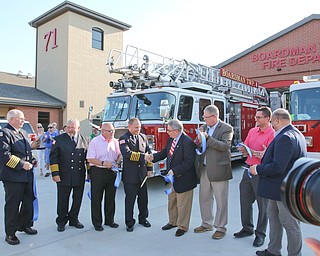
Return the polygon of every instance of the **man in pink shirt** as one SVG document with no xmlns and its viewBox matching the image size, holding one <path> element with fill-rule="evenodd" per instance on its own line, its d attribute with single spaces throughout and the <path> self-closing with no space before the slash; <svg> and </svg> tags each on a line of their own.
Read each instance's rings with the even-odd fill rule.
<svg viewBox="0 0 320 256">
<path fill-rule="evenodd" d="M 120 166 L 121 156 L 118 140 L 114 138 L 114 128 L 112 124 L 104 123 L 101 129 L 101 135 L 93 138 L 89 144 L 87 155 L 87 159 L 90 165 L 91 193 L 91 216 L 93 225 L 97 231 L 103 231 L 102 222 L 102 211 L 101 207 L 103 195 L 105 196 L 104 203 L 104 211 L 105 219 L 104 224 L 113 228 L 117 228 L 118 224 L 114 222 L 115 206 L 115 199 L 116 189 L 114 185 L 116 174 L 111 168 L 115 165 Z"/>
<path fill-rule="evenodd" d="M 259 178 L 258 175 L 251 176 L 247 169 L 243 172 L 243 176 L 239 186 L 240 190 L 240 197 L 241 217 L 242 229 L 238 232 L 233 234 L 236 238 L 240 238 L 252 235 L 254 230 L 252 208 L 253 203 L 257 200 L 258 210 L 259 210 L 257 224 L 255 232 L 255 239 L 252 246 L 258 247 L 262 246 L 266 237 L 267 217 L 267 199 L 257 196 L 257 190 Z M 260 164 L 265 150 L 274 138 L 274 130 L 270 123 L 272 113 L 270 107 L 259 107 L 256 112 L 255 118 L 256 122 L 256 126 L 250 130 L 244 142 L 244 143 L 248 148 L 250 152 L 243 146 L 238 147 L 240 151 L 247 155 L 246 166 L 248 168 L 253 165 Z"/>
</svg>

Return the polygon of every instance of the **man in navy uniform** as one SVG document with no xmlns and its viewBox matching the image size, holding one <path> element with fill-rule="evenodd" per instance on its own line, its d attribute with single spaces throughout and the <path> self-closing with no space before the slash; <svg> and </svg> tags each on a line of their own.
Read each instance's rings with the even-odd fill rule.
<svg viewBox="0 0 320 256">
<path fill-rule="evenodd" d="M 77 228 L 82 228 L 85 226 L 79 221 L 78 217 L 80 210 L 83 195 L 86 173 L 86 155 L 89 143 L 89 139 L 79 133 L 80 127 L 80 122 L 76 119 L 70 119 L 67 123 L 67 133 L 64 133 L 56 137 L 51 150 L 50 157 L 50 167 L 53 181 L 57 183 L 57 215 L 56 222 L 58 226 L 57 229 L 60 232 L 64 232 L 66 223 L 69 221 L 69 226 L 73 226 Z M 69 211 L 69 198 L 72 190 L 73 192 L 71 209 Z"/>
<path fill-rule="evenodd" d="M 145 227 L 149 227 L 152 225 L 147 221 L 148 213 L 148 202 L 147 187 L 144 181 L 146 177 L 151 175 L 153 163 L 149 162 L 147 164 L 145 158 L 149 153 L 151 154 L 146 135 L 140 133 L 141 127 L 140 121 L 136 117 L 129 120 L 128 127 L 129 131 L 119 138 L 120 150 L 123 157 L 123 169 L 122 178 L 124 186 L 125 195 L 125 221 L 128 232 L 132 232 L 135 221 L 133 214 L 134 204 L 137 196 L 139 212 L 139 223 Z"/>
<path fill-rule="evenodd" d="M 20 243 L 19 239 L 15 236 L 16 231 L 21 231 L 31 235 L 37 234 L 37 230 L 33 229 L 33 202 L 35 198 L 33 187 L 33 181 L 34 177 L 33 168 L 34 161 L 32 157 L 31 146 L 29 142 L 27 133 L 21 129 L 25 120 L 23 112 L 16 109 L 12 109 L 7 114 L 8 125 L 4 128 L 0 130 L 0 179 L 3 183 L 5 192 L 5 205 L 4 209 L 5 213 L 5 222 L 6 242 L 11 245 L 15 245 Z"/>
</svg>

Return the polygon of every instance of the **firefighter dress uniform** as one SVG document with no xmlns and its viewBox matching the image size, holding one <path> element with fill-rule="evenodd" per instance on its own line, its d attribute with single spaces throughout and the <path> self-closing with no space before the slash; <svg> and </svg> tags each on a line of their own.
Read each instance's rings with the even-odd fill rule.
<svg viewBox="0 0 320 256">
<path fill-rule="evenodd" d="M 123 165 L 122 180 L 124 184 L 125 195 L 125 222 L 127 226 L 127 230 L 133 227 L 135 220 L 133 215 L 134 204 L 137 196 L 138 207 L 139 209 L 139 216 L 138 216 L 140 224 L 145 223 L 148 216 L 148 201 L 147 188 L 146 183 L 141 187 L 143 181 L 147 175 L 147 171 L 152 171 L 153 164 L 145 161 L 145 153 L 151 153 L 148 143 L 146 135 L 140 133 L 136 138 L 129 131 L 119 138 L 120 150 L 122 154 L 123 158 Z"/>
<path fill-rule="evenodd" d="M 61 182 L 57 182 L 57 215 L 56 222 L 59 227 L 64 227 L 69 220 L 69 225 L 74 226 L 79 222 L 78 217 L 82 201 L 86 172 L 86 157 L 89 140 L 84 136 L 79 133 L 76 145 L 67 132 L 56 137 L 51 149 L 50 158 L 50 167 L 52 176 L 60 175 Z M 73 199 L 71 208 L 69 211 L 69 197 L 72 191 L 73 193 Z"/>
<path fill-rule="evenodd" d="M 34 177 L 33 168 L 29 170 L 23 169 L 23 165 L 27 160 L 30 164 L 33 161 L 31 147 L 29 142 L 27 133 L 23 130 L 18 131 L 9 124 L 6 127 L 0 130 L 0 180 L 4 183 L 5 197 L 5 205 L 4 209 L 5 215 L 5 231 L 7 236 L 13 236 L 17 230 L 24 230 L 33 226 L 33 202 L 35 198 L 33 190 L 33 181 Z"/>
</svg>

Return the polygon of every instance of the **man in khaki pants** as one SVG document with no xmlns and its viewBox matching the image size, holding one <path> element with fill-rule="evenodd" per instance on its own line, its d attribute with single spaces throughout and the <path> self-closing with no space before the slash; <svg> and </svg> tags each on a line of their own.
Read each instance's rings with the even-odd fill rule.
<svg viewBox="0 0 320 256">
<path fill-rule="evenodd" d="M 193 190 L 196 186 L 196 175 L 194 163 L 195 159 L 195 145 L 191 138 L 183 132 L 183 125 L 179 120 L 173 119 L 168 122 L 167 131 L 170 137 L 167 142 L 166 147 L 161 151 L 151 156 L 154 162 L 167 158 L 167 171 L 162 175 L 173 175 L 174 180 L 172 192 L 168 196 L 168 205 L 169 221 L 166 225 L 162 227 L 162 230 L 167 230 L 178 227 L 175 234 L 178 237 L 184 235 L 184 233 L 188 231 L 190 220 L 193 196 Z"/>
<path fill-rule="evenodd" d="M 233 128 L 229 125 L 219 119 L 219 109 L 214 105 L 210 105 L 205 108 L 203 117 L 206 123 L 203 128 L 202 134 L 206 139 L 206 149 L 205 153 L 201 155 L 199 166 L 200 172 L 200 186 L 199 201 L 202 220 L 202 225 L 193 230 L 196 233 L 200 233 L 213 230 L 213 226 L 217 229 L 212 236 L 213 239 L 222 239 L 226 233 L 226 227 L 228 219 L 228 194 L 229 180 L 232 179 L 232 175 L 230 149 L 231 142 L 233 135 Z M 215 217 L 213 214 L 213 207 L 214 199 L 215 198 L 217 207 Z M 201 143 L 201 134 L 199 134 L 198 138 Z"/>
</svg>

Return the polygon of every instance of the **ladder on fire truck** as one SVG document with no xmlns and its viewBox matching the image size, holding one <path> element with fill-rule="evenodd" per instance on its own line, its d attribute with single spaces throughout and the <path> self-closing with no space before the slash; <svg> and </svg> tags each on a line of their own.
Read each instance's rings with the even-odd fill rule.
<svg viewBox="0 0 320 256">
<path fill-rule="evenodd" d="M 172 86 L 186 89 L 190 89 L 214 94 L 215 92 L 220 93 L 225 93 L 227 98 L 234 101 L 253 102 L 267 104 L 269 100 L 268 94 L 265 88 L 260 86 L 254 81 L 233 73 L 227 71 L 223 69 L 219 69 L 189 62 L 186 59 L 178 60 L 128 45 L 124 52 L 118 50 L 112 49 L 109 54 L 108 63 L 110 74 L 121 74 L 123 77 L 116 82 L 110 82 L 110 86 L 119 91 L 130 89 L 143 89 L 158 86 Z"/>
</svg>

